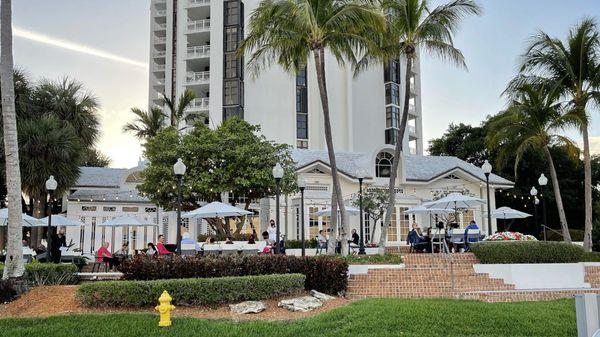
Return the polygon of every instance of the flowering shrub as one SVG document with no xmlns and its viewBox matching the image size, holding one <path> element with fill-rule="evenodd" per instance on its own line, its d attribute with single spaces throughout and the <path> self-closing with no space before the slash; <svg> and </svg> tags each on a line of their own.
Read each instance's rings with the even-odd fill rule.
<svg viewBox="0 0 600 337">
<path fill-rule="evenodd" d="M 537 241 L 537 240 L 534 236 L 530 235 L 526 235 L 518 232 L 500 232 L 487 237 L 483 240 L 490 241 Z"/>
</svg>

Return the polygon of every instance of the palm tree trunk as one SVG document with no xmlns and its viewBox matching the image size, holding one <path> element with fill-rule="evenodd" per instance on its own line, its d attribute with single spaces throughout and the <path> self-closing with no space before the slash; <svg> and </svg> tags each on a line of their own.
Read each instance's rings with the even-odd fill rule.
<svg viewBox="0 0 600 337">
<path fill-rule="evenodd" d="M 588 126 L 584 125 L 582 128 L 584 164 L 584 191 L 585 213 L 584 242 L 584 251 L 591 252 L 593 247 L 592 234 L 593 223 L 592 220 L 592 194 L 591 171 Z"/>
<path fill-rule="evenodd" d="M 13 74 L 12 33 L 12 5 L 11 0 L 1 0 L 0 9 L 1 21 L 0 34 L 0 85 L 2 105 L 2 114 L 6 163 L 6 174 L 8 217 L 8 233 L 7 252 L 4 270 L 3 279 L 18 278 L 24 274 L 24 267 L 22 255 L 21 190 L 21 179 L 20 174 L 17 131 Z"/>
<path fill-rule="evenodd" d="M 327 244 L 327 255 L 336 255 L 337 237 L 337 215 L 338 211 L 337 196 L 335 189 L 335 184 L 332 193 L 331 205 L 330 226 L 331 229 L 329 234 L 329 238 Z"/>
<path fill-rule="evenodd" d="M 557 175 L 551 154 L 549 150 L 548 146 L 544 146 L 544 152 L 547 158 L 549 166 L 552 183 L 559 215 L 559 220 L 561 225 L 563 237 L 565 242 L 571 243 L 571 239 L 564 209 L 558 180 Z"/>
<path fill-rule="evenodd" d="M 315 65 L 317 74 L 317 78 L 322 106 L 324 121 L 324 125 L 325 135 L 331 171 L 334 188 L 333 191 L 336 195 L 337 203 L 339 205 L 340 215 L 340 226 L 343 233 L 342 241 L 345 241 L 345 229 L 346 211 L 340 184 L 334 149 L 331 126 L 329 106 L 328 105 L 328 96 L 326 82 L 324 52 L 323 48 L 313 50 L 313 54 L 315 59 Z"/>
<path fill-rule="evenodd" d="M 408 114 L 410 94 L 410 77 L 412 70 L 412 55 L 406 54 L 406 61 L 405 87 L 402 117 L 397 135 L 392 166 L 389 182 L 389 196 L 387 210 L 385 213 L 385 217 L 384 224 L 381 231 L 381 235 L 379 245 L 379 253 L 383 254 L 385 251 L 384 247 L 387 239 L 387 230 L 390 225 L 392 215 L 395 205 L 395 187 L 399 164 L 402 150 L 405 131 L 408 118 Z"/>
</svg>

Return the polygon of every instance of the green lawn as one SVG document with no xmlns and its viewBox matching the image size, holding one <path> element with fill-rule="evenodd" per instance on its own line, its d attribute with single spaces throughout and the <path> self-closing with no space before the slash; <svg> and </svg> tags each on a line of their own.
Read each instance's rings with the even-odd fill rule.
<svg viewBox="0 0 600 337">
<path fill-rule="evenodd" d="M 150 314 L 127 314 L 60 316 L 42 319 L 0 319 L 0 336 L 51 336 L 55 337 L 76 336 L 88 337 L 131 336 L 217 336 L 221 337 L 232 336 L 287 336 L 291 337 L 310 336 L 403 336 L 407 337 L 454 336 L 458 337 L 473 336 L 525 336 L 529 337 L 540 336 L 577 336 L 574 300 L 563 300 L 548 302 L 499 303 L 495 304 L 471 301 L 373 299 L 356 302 L 346 307 L 339 308 L 312 318 L 288 322 L 267 322 L 263 321 L 237 322 L 226 320 L 205 320 L 190 318 L 175 318 L 173 326 L 165 329 L 157 327 L 158 317 Z"/>
</svg>

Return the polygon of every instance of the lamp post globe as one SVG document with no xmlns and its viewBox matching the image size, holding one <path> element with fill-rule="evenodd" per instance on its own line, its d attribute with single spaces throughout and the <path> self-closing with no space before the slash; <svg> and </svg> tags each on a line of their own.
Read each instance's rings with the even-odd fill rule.
<svg viewBox="0 0 600 337">
<path fill-rule="evenodd" d="M 50 175 L 48 179 L 46 180 L 45 185 L 47 192 L 48 190 L 49 198 L 48 204 L 49 212 L 48 216 L 47 235 L 47 261 L 52 262 L 51 246 L 52 242 L 52 228 L 51 219 L 52 221 L 53 197 L 54 192 L 56 189 L 58 184 L 53 175 Z"/>
<path fill-rule="evenodd" d="M 280 188 L 281 180 L 284 175 L 284 171 L 280 163 L 276 163 L 272 170 L 273 176 L 276 182 L 276 235 L 275 250 L 275 254 L 280 254 L 280 243 L 281 241 L 280 234 Z"/>
<path fill-rule="evenodd" d="M 300 215 L 301 240 L 302 244 L 301 248 L 301 255 L 305 257 L 305 233 L 304 212 L 304 193 L 306 186 L 306 180 L 301 176 L 299 176 L 297 180 L 297 184 L 300 191 L 301 196 Z"/>
<path fill-rule="evenodd" d="M 538 179 L 538 184 L 541 186 L 546 186 L 548 182 L 548 180 L 546 176 L 542 173 Z"/>
<path fill-rule="evenodd" d="M 486 161 L 485 159 L 484 163 L 481 168 L 486 178 L 487 203 L 488 232 L 488 236 L 492 234 L 491 209 L 490 200 L 490 194 L 489 177 L 492 171 L 492 166 L 487 159 Z"/>
<path fill-rule="evenodd" d="M 544 194 L 544 190 L 548 182 L 548 178 L 542 173 L 538 179 L 538 183 L 540 186 L 540 200 L 542 207 L 542 222 L 543 220 L 542 228 L 543 238 L 545 242 L 546 240 L 546 230 L 547 226 L 546 211 L 546 203 Z"/>
<path fill-rule="evenodd" d="M 176 232 L 177 230 L 176 239 L 176 246 L 177 244 L 176 253 L 181 255 L 181 218 L 182 196 L 182 179 L 186 172 L 186 167 L 181 158 L 178 158 L 177 162 L 173 166 L 173 171 L 177 179 L 177 225 Z"/>
<path fill-rule="evenodd" d="M 536 195 L 537 197 L 538 192 L 536 188 L 534 187 L 532 187 L 530 191 L 530 195 L 535 197 Z"/>
<path fill-rule="evenodd" d="M 359 212 L 360 222 L 359 220 L 360 225 L 359 246 L 359 250 L 358 254 L 365 255 L 366 253 L 364 245 L 364 226 L 363 203 L 363 195 L 362 184 L 365 177 L 367 173 L 361 168 L 359 168 L 356 173 L 356 177 L 359 182 Z"/>
</svg>

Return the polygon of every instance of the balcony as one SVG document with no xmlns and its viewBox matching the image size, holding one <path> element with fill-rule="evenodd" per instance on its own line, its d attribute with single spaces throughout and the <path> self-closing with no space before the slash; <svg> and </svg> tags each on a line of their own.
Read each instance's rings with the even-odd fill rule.
<svg viewBox="0 0 600 337">
<path fill-rule="evenodd" d="M 409 103 L 409 108 L 408 110 L 409 114 L 416 115 L 416 111 L 414 103 Z"/>
<path fill-rule="evenodd" d="M 165 65 L 163 64 L 154 64 L 153 69 L 154 72 L 164 72 L 165 70 Z"/>
<path fill-rule="evenodd" d="M 154 30 L 158 31 L 165 30 L 166 30 L 167 23 L 166 25 L 166 23 L 162 23 L 160 24 L 156 24 Z"/>
<path fill-rule="evenodd" d="M 193 84 L 201 84 L 208 83 L 210 79 L 210 72 L 208 71 L 204 71 L 200 72 L 188 72 L 187 76 L 186 77 L 186 84 L 192 85 Z"/>
<path fill-rule="evenodd" d="M 188 109 L 189 112 L 196 111 L 208 111 L 209 107 L 209 99 L 208 97 L 205 97 L 201 98 L 197 98 L 193 100 Z"/>
<path fill-rule="evenodd" d="M 166 84 L 165 83 L 164 79 L 159 79 L 155 78 L 153 86 L 154 85 L 156 87 L 162 87 Z"/>
<path fill-rule="evenodd" d="M 156 14 L 155 16 L 159 17 L 163 17 L 166 16 L 167 11 L 165 10 L 158 10 L 157 9 Z"/>
<path fill-rule="evenodd" d="M 154 37 L 153 40 L 154 44 L 165 44 L 166 42 L 166 37 Z"/>
<path fill-rule="evenodd" d="M 416 147 L 409 147 L 409 153 L 412 155 L 416 155 L 417 153 L 417 151 Z"/>
<path fill-rule="evenodd" d="M 153 57 L 156 58 L 164 58 L 166 55 L 166 51 L 154 51 L 153 53 Z"/>
<path fill-rule="evenodd" d="M 189 33 L 196 32 L 200 32 L 209 31 L 210 29 L 210 19 L 204 19 L 202 20 L 188 21 L 187 25 L 187 29 Z"/>
<path fill-rule="evenodd" d="M 407 125 L 407 128 L 409 132 L 409 134 L 416 134 L 416 127 L 412 125 Z"/>
<path fill-rule="evenodd" d="M 201 46 L 197 46 L 189 47 L 187 49 L 187 57 L 190 58 L 198 58 L 209 57 L 210 55 L 210 45 L 205 45 Z"/>
<path fill-rule="evenodd" d="M 188 7 L 195 7 L 206 6 L 210 5 L 210 0 L 188 0 L 187 8 Z"/>
</svg>

